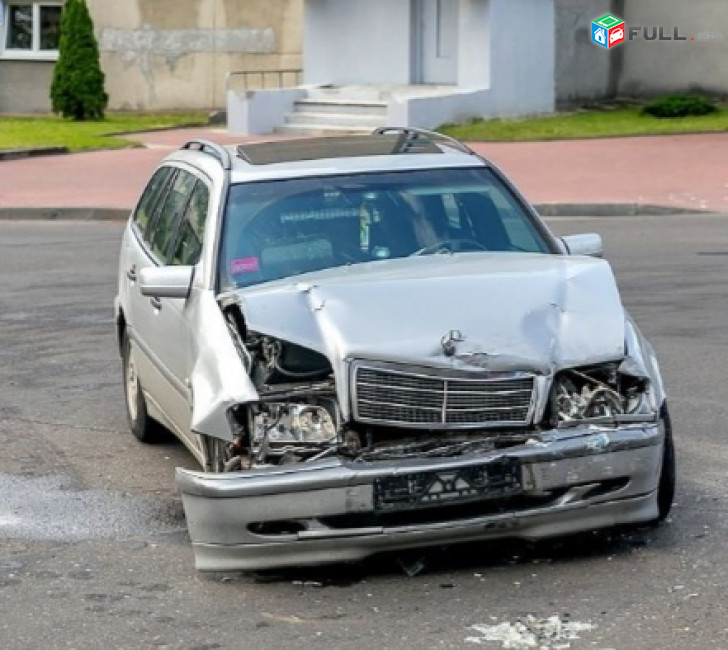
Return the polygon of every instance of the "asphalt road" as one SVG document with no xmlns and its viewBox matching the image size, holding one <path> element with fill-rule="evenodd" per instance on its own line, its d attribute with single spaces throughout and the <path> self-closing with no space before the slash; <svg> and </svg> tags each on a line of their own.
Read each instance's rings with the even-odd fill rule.
<svg viewBox="0 0 728 650">
<path fill-rule="evenodd" d="M 601 232 L 627 305 L 657 349 L 668 387 L 675 425 L 679 472 L 678 495 L 670 522 L 658 529 L 574 539 L 534 547 L 512 544 L 467 546 L 429 554 L 420 573 L 409 578 L 401 567 L 414 568 L 423 554 L 378 558 L 360 565 L 258 576 L 246 574 L 198 574 L 194 569 L 181 506 L 173 484 L 174 466 L 196 466 L 184 448 L 173 441 L 152 447 L 138 444 L 127 431 L 112 322 L 120 223 L 0 222 L 0 647 L 8 650 L 32 648 L 358 648 L 501 648 L 503 643 L 486 641 L 482 626 L 516 622 L 530 615 L 592 625 L 578 633 L 580 639 L 550 643 L 547 647 L 635 649 L 728 647 L 727 462 L 724 426 L 728 337 L 728 217 L 690 215 L 551 221 L 558 233 Z"/>
</svg>

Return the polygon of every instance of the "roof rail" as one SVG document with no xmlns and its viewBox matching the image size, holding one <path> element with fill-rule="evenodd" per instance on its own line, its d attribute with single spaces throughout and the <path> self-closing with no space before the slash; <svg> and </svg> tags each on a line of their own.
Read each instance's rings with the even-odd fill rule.
<svg viewBox="0 0 728 650">
<path fill-rule="evenodd" d="M 472 155 L 477 155 L 475 151 L 459 140 L 450 137 L 437 132 L 411 127 L 387 126 L 383 126 L 375 129 L 371 135 L 383 135 L 389 133 L 399 133 L 401 137 L 397 147 L 397 152 L 404 153 L 416 144 L 417 140 L 422 139 L 429 141 L 431 143 L 438 143 L 446 144 L 464 153 Z"/>
<path fill-rule="evenodd" d="M 199 151 L 213 156 L 219 159 L 224 170 L 230 170 L 232 166 L 232 162 L 229 152 L 222 146 L 214 142 L 202 139 L 195 139 L 187 142 L 179 148 L 182 150 Z"/>
</svg>

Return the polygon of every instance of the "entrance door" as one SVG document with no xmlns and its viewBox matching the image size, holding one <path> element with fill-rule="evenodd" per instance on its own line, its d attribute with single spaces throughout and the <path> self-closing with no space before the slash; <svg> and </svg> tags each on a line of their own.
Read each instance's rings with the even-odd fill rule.
<svg viewBox="0 0 728 650">
<path fill-rule="evenodd" d="M 458 16 L 459 0 L 413 0 L 414 36 L 415 40 L 414 55 L 415 82 L 426 84 L 457 84 Z"/>
</svg>

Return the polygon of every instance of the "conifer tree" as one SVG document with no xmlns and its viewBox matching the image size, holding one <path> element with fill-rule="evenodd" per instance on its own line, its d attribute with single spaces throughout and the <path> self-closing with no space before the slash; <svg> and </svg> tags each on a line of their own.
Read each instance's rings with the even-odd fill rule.
<svg viewBox="0 0 728 650">
<path fill-rule="evenodd" d="M 51 89 L 52 110 L 74 120 L 103 119 L 108 97 L 104 89 L 105 74 L 101 71 L 98 44 L 94 34 L 93 23 L 85 0 L 66 0 L 61 14 L 59 56 L 54 68 Z"/>
</svg>

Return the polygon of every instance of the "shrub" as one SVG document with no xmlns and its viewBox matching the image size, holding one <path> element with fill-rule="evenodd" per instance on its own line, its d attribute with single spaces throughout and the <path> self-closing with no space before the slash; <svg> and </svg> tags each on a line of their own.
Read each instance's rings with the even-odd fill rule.
<svg viewBox="0 0 728 650">
<path fill-rule="evenodd" d="M 712 99 L 699 95 L 668 95 L 657 99 L 646 105 L 642 109 L 641 113 L 653 116 L 659 118 L 670 118 L 705 115 L 716 111 L 718 109 Z"/>
<path fill-rule="evenodd" d="M 85 0 L 66 0 L 61 17 L 60 32 L 59 57 L 54 68 L 51 89 L 52 110 L 74 120 L 102 119 L 108 102 L 108 96 L 104 90 L 105 77 L 100 67 L 98 44 L 94 35 L 92 21 Z"/>
</svg>

